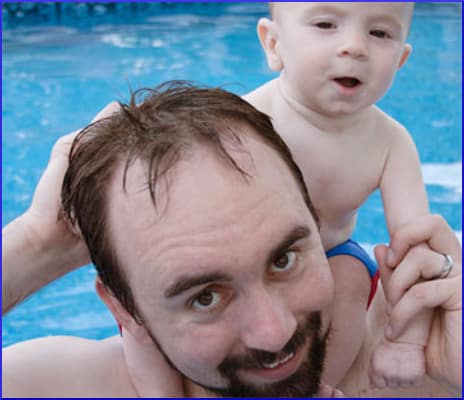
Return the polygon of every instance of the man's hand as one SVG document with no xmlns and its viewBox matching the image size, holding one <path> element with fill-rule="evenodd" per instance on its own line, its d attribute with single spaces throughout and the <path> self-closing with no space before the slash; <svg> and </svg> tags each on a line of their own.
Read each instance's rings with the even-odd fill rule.
<svg viewBox="0 0 464 400">
<path fill-rule="evenodd" d="M 65 272 L 90 262 L 88 251 L 79 234 L 78 230 L 70 226 L 62 219 L 58 219 L 61 203 L 61 186 L 68 164 L 69 152 L 74 139 L 80 131 L 76 131 L 72 133 L 62 137 L 56 142 L 52 150 L 49 162 L 36 188 L 30 208 L 26 211 L 23 221 L 27 226 L 31 235 L 29 239 L 38 250 L 45 251 L 53 249 L 57 257 L 61 258 Z M 109 116 L 119 110 L 119 105 L 115 103 L 110 103 L 95 116 L 92 122 Z"/>
<path fill-rule="evenodd" d="M 399 336 L 407 324 L 424 308 L 434 309 L 434 316 L 425 350 L 426 370 L 431 377 L 452 391 L 460 394 L 462 389 L 461 373 L 462 369 L 462 341 L 461 337 L 462 317 L 462 288 L 461 284 L 462 254 L 461 247 L 454 233 L 442 217 L 435 215 L 430 215 L 418 219 L 399 228 L 391 238 L 390 248 L 378 245 L 375 252 L 381 273 L 382 281 L 391 302 L 388 323 L 385 330 L 386 340 L 393 340 Z M 453 269 L 444 277 L 439 277 L 446 266 L 445 254 L 453 258 Z M 425 248 L 417 245 L 426 242 L 429 248 Z M 396 267 L 390 268 L 386 265 L 391 265 Z"/>
</svg>

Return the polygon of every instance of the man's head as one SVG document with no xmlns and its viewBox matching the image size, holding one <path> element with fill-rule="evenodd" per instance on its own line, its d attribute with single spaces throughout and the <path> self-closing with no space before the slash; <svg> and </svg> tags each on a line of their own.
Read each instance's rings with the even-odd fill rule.
<svg viewBox="0 0 464 400">
<path fill-rule="evenodd" d="M 258 23 L 258 35 L 265 52 L 270 68 L 276 71 L 281 71 L 281 83 L 286 94 L 304 106 L 323 114 L 331 115 L 350 114 L 374 103 L 385 94 L 391 85 L 396 72 L 405 62 L 410 54 L 411 48 L 406 42 L 415 3 L 358 3 L 306 2 L 304 3 L 270 3 L 272 19 L 262 18 Z"/>
<path fill-rule="evenodd" d="M 302 177 L 287 148 L 273 129 L 270 119 L 236 96 L 219 89 L 202 89 L 183 84 L 173 84 L 154 90 L 139 106 L 133 100 L 118 113 L 87 128 L 79 137 L 71 152 L 70 165 L 63 186 L 63 202 L 66 215 L 78 223 L 105 288 L 100 287 L 100 295 L 126 329 L 143 344 L 156 343 L 170 363 L 191 380 L 222 394 L 274 394 L 283 388 L 278 383 L 284 381 L 290 395 L 311 393 L 319 378 L 328 323 L 326 310 L 332 299 L 332 280 L 320 241 L 314 213 Z M 308 382 L 308 387 L 300 387 L 287 379 Z"/>
</svg>

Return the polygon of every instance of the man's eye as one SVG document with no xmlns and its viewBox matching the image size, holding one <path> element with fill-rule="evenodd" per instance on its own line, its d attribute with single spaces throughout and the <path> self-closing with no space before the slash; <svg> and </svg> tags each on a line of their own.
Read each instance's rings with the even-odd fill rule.
<svg viewBox="0 0 464 400">
<path fill-rule="evenodd" d="M 323 22 L 319 22 L 315 24 L 316 27 L 322 29 L 331 29 L 335 28 L 335 25 L 333 23 L 324 21 Z"/>
<path fill-rule="evenodd" d="M 371 30 L 370 33 L 372 36 L 383 39 L 390 39 L 391 37 L 391 36 L 388 32 L 381 30 Z"/>
<path fill-rule="evenodd" d="M 193 307 L 200 311 L 208 311 L 214 309 L 217 305 L 220 300 L 220 294 L 216 292 L 208 290 L 204 290 L 196 296 L 193 299 L 191 303 Z"/>
<path fill-rule="evenodd" d="M 296 260 L 296 252 L 294 251 L 289 251 L 284 254 L 278 257 L 273 263 L 271 267 L 273 272 L 284 272 L 288 271 L 294 267 Z"/>
</svg>

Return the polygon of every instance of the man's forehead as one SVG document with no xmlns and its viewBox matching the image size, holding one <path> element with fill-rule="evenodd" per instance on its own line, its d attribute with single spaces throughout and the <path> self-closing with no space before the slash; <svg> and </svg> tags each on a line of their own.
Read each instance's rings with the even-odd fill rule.
<svg viewBox="0 0 464 400">
<path fill-rule="evenodd" d="M 148 264 L 161 257 L 172 248 L 212 237 L 221 238 L 226 241 L 240 236 L 240 229 L 254 230 L 249 224 L 259 224 L 276 220 L 293 222 L 299 218 L 308 219 L 309 213 L 297 183 L 285 164 L 272 150 L 260 143 L 247 143 L 248 153 L 238 153 L 233 156 L 251 177 L 247 180 L 230 166 L 221 161 L 210 151 L 199 151 L 191 157 L 178 163 L 160 182 L 155 209 L 146 189 L 146 166 L 140 161 L 135 162 L 128 170 L 126 179 L 127 193 L 121 191 L 122 171 L 118 171 L 110 189 L 110 230 L 121 264 L 133 263 L 136 258 L 141 264 Z M 211 245 L 222 246 L 221 241 L 212 241 Z M 233 235 L 235 229 L 237 236 Z"/>
<path fill-rule="evenodd" d="M 155 203 L 149 196 L 148 170 L 147 163 L 137 158 L 126 170 L 124 165 L 120 165 L 110 185 L 109 197 L 110 209 L 116 209 L 115 214 L 123 217 L 127 212 L 142 209 L 146 220 L 152 213 L 161 220 L 165 213 L 181 215 L 183 207 L 175 206 L 196 204 L 200 208 L 209 209 L 208 205 L 218 201 L 222 202 L 223 208 L 240 206 L 240 195 L 233 195 L 244 191 L 253 192 L 257 197 L 281 192 L 302 197 L 300 188 L 288 166 L 275 151 L 253 136 L 244 137 L 239 147 L 228 150 L 232 158 L 243 173 L 226 160 L 221 158 L 206 146 L 195 146 L 186 156 L 182 155 L 177 163 L 170 168 L 155 184 Z"/>
</svg>

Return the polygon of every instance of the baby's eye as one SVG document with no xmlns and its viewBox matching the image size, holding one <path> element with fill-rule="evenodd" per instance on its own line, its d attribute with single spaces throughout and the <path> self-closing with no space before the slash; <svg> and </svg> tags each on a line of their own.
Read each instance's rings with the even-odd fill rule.
<svg viewBox="0 0 464 400">
<path fill-rule="evenodd" d="M 272 272 L 279 273 L 286 272 L 290 270 L 294 267 L 296 260 L 296 252 L 294 251 L 289 251 L 275 259 L 271 267 L 272 271 Z"/>
<path fill-rule="evenodd" d="M 335 24 L 332 23 L 327 21 L 322 21 L 315 24 L 316 27 L 322 29 L 333 29 L 335 28 Z"/>
<path fill-rule="evenodd" d="M 383 30 L 378 30 L 379 29 L 375 30 L 371 30 L 370 33 L 373 36 L 382 39 L 391 39 L 392 36 L 387 32 Z"/>
<path fill-rule="evenodd" d="M 193 307 L 199 311 L 210 311 L 214 309 L 218 304 L 220 300 L 221 295 L 217 292 L 206 289 L 194 297 L 191 302 L 192 307 Z"/>
</svg>

